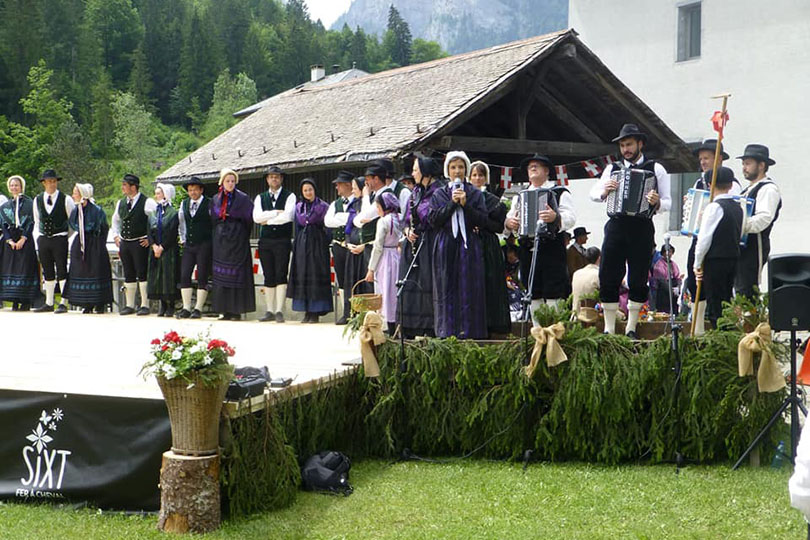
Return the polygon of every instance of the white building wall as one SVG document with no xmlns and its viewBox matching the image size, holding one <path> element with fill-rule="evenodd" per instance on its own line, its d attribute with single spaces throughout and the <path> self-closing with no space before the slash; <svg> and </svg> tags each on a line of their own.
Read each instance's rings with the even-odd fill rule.
<svg viewBox="0 0 810 540">
<path fill-rule="evenodd" d="M 701 54 L 699 58 L 676 63 L 678 7 L 696 2 L 669 0 L 569 0 L 569 25 L 610 69 L 685 141 L 690 142 L 714 136 L 709 118 L 720 106 L 720 100 L 711 100 L 710 96 L 723 92 L 731 92 L 728 108 L 730 119 L 726 128 L 724 145 L 731 158 L 726 163 L 745 186 L 738 157 L 748 142 L 767 144 L 776 163 L 768 172 L 779 186 L 783 197 L 783 210 L 772 234 L 772 253 L 810 252 L 810 175 L 807 170 L 810 146 L 810 0 L 702 0 L 701 5 Z M 586 189 L 593 181 L 581 180 L 570 183 L 578 203 L 581 224 L 597 233 L 589 243 L 600 244 L 604 209 L 586 207 Z M 677 238 L 676 260 L 684 272 L 688 241 Z M 656 226 L 658 243 L 663 237 L 662 219 Z M 767 283 L 767 273 L 762 274 L 763 283 Z"/>
</svg>

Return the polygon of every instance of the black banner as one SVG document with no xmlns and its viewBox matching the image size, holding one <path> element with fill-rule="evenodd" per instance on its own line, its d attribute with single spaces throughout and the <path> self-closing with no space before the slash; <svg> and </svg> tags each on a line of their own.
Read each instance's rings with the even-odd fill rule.
<svg viewBox="0 0 810 540">
<path fill-rule="evenodd" d="M 150 511 L 159 509 L 159 474 L 162 453 L 171 447 L 171 437 L 167 411 L 163 400 L 140 399 L 0 390 L 0 498 L 17 500 L 54 499 L 69 502 L 86 502 L 103 509 Z"/>
</svg>

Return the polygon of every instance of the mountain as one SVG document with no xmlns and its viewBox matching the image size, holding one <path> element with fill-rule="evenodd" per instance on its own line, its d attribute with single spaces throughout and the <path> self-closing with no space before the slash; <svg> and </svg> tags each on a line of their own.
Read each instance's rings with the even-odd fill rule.
<svg viewBox="0 0 810 540">
<path fill-rule="evenodd" d="M 567 27 L 568 0 L 443 0 L 438 2 L 434 0 L 353 0 L 349 10 L 334 22 L 332 28 L 340 30 L 346 23 L 353 29 L 358 26 L 368 33 L 375 33 L 381 36 L 386 30 L 389 6 L 393 4 L 408 23 L 413 37 L 437 41 L 449 53 L 456 54 L 552 32 Z"/>
</svg>

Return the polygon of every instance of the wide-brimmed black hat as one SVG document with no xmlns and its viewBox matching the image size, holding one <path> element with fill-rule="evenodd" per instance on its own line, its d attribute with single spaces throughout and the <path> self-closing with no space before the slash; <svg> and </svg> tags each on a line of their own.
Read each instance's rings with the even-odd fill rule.
<svg viewBox="0 0 810 540">
<path fill-rule="evenodd" d="M 285 172 L 279 167 L 274 165 L 274 166 L 269 167 L 265 173 L 265 177 L 266 176 L 270 174 L 278 174 L 284 176 Z"/>
<path fill-rule="evenodd" d="M 589 231 L 587 231 L 585 227 L 576 227 L 573 231 L 573 237 L 575 238 L 591 234 Z"/>
<path fill-rule="evenodd" d="M 732 170 L 727 167 L 722 166 L 718 168 L 717 177 L 716 181 L 716 185 L 731 185 L 735 180 L 734 174 Z M 711 184 L 711 171 L 706 171 L 704 174 L 704 180 L 708 186 Z"/>
<path fill-rule="evenodd" d="M 58 181 L 62 179 L 62 178 L 58 176 L 54 169 L 48 169 L 44 171 L 43 172 L 39 180 L 41 182 L 42 182 L 46 179 L 50 178 L 54 178 Z"/>
<path fill-rule="evenodd" d="M 520 163 L 520 169 L 527 170 L 529 163 L 533 161 L 537 161 L 542 163 L 546 165 L 549 171 L 549 180 L 556 180 L 556 169 L 553 163 L 549 157 L 535 153 L 533 156 L 527 157 L 523 159 Z"/>
<path fill-rule="evenodd" d="M 699 152 L 704 150 L 709 151 L 713 153 L 716 151 L 717 143 L 717 139 L 704 139 L 699 146 L 694 149 L 693 153 L 697 156 Z M 720 150 L 721 156 L 723 161 L 729 159 L 729 155 L 724 151 L 722 143 L 720 143 Z"/>
<path fill-rule="evenodd" d="M 382 158 L 373 161 L 372 164 L 380 166 L 385 169 L 387 178 L 393 178 L 395 170 L 393 161 L 387 158 Z"/>
<path fill-rule="evenodd" d="M 382 179 L 386 178 L 388 173 L 386 168 L 382 165 L 375 162 L 368 166 L 365 172 L 364 171 L 364 176 L 376 176 Z"/>
<path fill-rule="evenodd" d="M 639 128 L 636 124 L 629 123 L 623 125 L 620 131 L 618 136 L 611 141 L 614 142 L 618 142 L 625 138 L 634 137 L 646 141 L 648 136 L 645 133 L 641 132 Z"/>
<path fill-rule="evenodd" d="M 336 178 L 332 182 L 333 184 L 342 183 L 350 183 L 354 178 L 354 173 L 342 170 L 338 172 Z"/>
<path fill-rule="evenodd" d="M 748 144 L 745 148 L 743 155 L 737 157 L 737 159 L 741 159 L 752 158 L 764 162 L 769 165 L 775 165 L 776 162 L 769 157 L 769 150 L 767 146 L 759 144 Z"/>
<path fill-rule="evenodd" d="M 189 187 L 189 186 L 196 185 L 202 187 L 200 188 L 204 188 L 204 185 L 200 178 L 196 176 L 192 176 L 189 180 L 184 183 L 183 186 L 187 191 Z"/>
<path fill-rule="evenodd" d="M 134 186 L 139 187 L 140 185 L 140 178 L 135 175 L 130 173 L 126 173 L 128 174 L 125 174 L 122 180 L 123 183 L 127 183 Z"/>
</svg>

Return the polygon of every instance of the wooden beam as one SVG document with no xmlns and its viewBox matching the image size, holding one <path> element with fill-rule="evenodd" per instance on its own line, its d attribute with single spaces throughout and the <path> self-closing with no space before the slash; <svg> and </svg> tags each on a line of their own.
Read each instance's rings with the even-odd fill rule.
<svg viewBox="0 0 810 540">
<path fill-rule="evenodd" d="M 481 137 L 455 136 L 446 136 L 439 139 L 434 144 L 436 148 L 444 150 L 461 149 L 467 151 L 484 152 L 500 154 L 517 154 L 515 155 L 538 153 L 554 156 L 590 157 L 616 153 L 618 147 L 614 144 L 604 144 L 556 141 L 527 140 Z"/>
<path fill-rule="evenodd" d="M 553 114 L 561 121 L 572 129 L 587 142 L 596 143 L 602 143 L 603 139 L 593 131 L 544 87 L 542 85 L 535 87 L 535 95 L 540 102 Z"/>
</svg>

